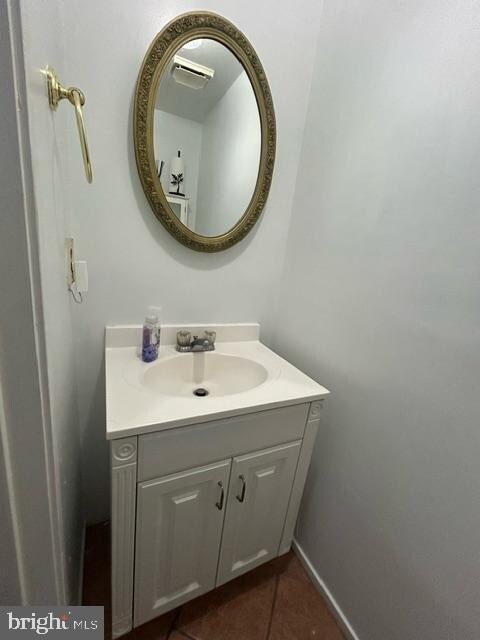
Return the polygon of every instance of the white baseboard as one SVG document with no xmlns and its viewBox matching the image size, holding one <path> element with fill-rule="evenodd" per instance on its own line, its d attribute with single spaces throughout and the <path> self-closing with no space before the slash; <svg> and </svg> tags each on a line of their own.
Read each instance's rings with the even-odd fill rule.
<svg viewBox="0 0 480 640">
<path fill-rule="evenodd" d="M 321 579 L 313 565 L 296 539 L 294 539 L 292 545 L 294 551 L 310 577 L 315 586 L 324 598 L 328 606 L 348 640 L 359 640 L 359 639 L 352 626 L 322 579 Z"/>
</svg>

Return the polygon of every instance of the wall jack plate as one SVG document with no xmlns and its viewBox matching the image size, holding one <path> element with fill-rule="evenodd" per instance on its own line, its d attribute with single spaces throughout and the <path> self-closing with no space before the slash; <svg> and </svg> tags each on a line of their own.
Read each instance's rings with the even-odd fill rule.
<svg viewBox="0 0 480 640">
<path fill-rule="evenodd" d="M 76 280 L 75 265 L 74 242 L 73 238 L 66 238 L 65 241 L 66 265 L 66 271 L 67 285 L 70 290 Z"/>
</svg>

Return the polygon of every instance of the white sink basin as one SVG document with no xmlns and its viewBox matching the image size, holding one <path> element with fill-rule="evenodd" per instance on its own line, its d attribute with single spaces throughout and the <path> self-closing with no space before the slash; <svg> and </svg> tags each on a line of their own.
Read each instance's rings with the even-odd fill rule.
<svg viewBox="0 0 480 640">
<path fill-rule="evenodd" d="M 250 324 L 209 325 L 217 334 L 216 348 L 214 352 L 179 353 L 175 350 L 176 332 L 186 328 L 192 335 L 199 334 L 205 327 L 197 325 L 163 325 L 158 360 L 147 365 L 139 358 L 138 347 L 142 338 L 142 326 L 107 327 L 106 336 L 106 351 L 107 438 L 113 439 L 221 419 L 246 413 L 317 400 L 327 395 L 328 391 L 269 349 L 259 341 L 259 325 Z M 209 392 L 207 397 L 196 397 L 193 392 L 200 387 Z"/>
<path fill-rule="evenodd" d="M 266 381 L 268 373 L 265 367 L 259 363 L 246 358 L 212 352 L 199 352 L 195 353 L 184 353 L 165 360 L 160 360 L 148 367 L 141 379 L 141 384 L 159 393 L 170 396 L 190 397 L 195 396 L 195 390 L 206 390 L 199 399 L 207 395 L 217 397 L 241 393 L 257 387 Z"/>
</svg>

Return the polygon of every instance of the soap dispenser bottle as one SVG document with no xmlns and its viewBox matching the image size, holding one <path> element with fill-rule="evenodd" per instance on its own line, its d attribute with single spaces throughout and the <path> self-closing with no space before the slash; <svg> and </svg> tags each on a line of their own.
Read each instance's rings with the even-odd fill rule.
<svg viewBox="0 0 480 640">
<path fill-rule="evenodd" d="M 146 315 L 142 333 L 142 360 L 148 363 L 157 359 L 160 340 L 160 336 L 159 313 L 160 309 L 155 307 L 149 307 Z"/>
</svg>

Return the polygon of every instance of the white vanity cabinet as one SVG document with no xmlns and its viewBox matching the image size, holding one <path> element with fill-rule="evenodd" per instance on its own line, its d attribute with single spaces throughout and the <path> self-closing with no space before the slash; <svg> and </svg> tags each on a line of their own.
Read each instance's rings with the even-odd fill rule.
<svg viewBox="0 0 480 640">
<path fill-rule="evenodd" d="M 300 449 L 301 441 L 291 443 L 238 457 L 233 460 L 231 478 L 217 578 L 217 586 L 277 556 Z"/>
<path fill-rule="evenodd" d="M 113 637 L 118 637 L 153 618 L 196 597 L 289 550 L 320 416 L 321 400 L 267 410 L 115 440 L 111 444 L 112 476 L 112 583 Z"/>
<path fill-rule="evenodd" d="M 228 489 L 231 462 L 227 460 L 204 467 L 194 469 L 139 484 L 137 494 L 135 579 L 135 627 L 215 587 L 217 566 L 224 518 L 225 494 Z"/>
</svg>

